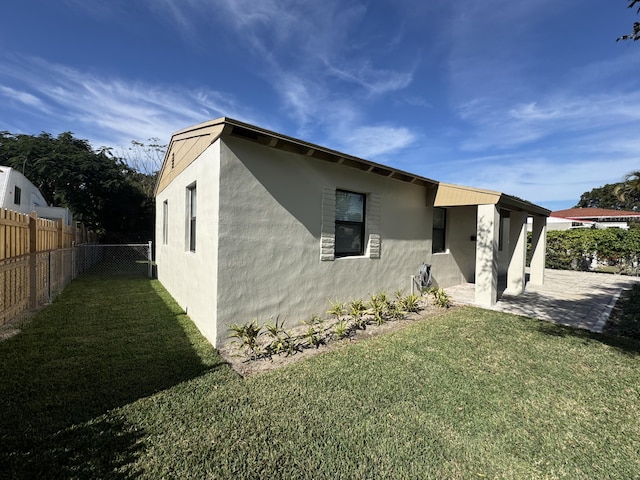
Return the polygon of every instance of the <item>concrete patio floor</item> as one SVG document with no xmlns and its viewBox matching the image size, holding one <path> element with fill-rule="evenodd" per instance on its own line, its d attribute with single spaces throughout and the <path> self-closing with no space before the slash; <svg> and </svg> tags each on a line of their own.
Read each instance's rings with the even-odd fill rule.
<svg viewBox="0 0 640 480">
<path fill-rule="evenodd" d="M 563 325 L 585 329 L 600 333 L 609 317 L 622 291 L 629 288 L 640 279 L 635 277 L 596 273 L 546 269 L 545 274 L 545 285 L 527 284 L 525 291 L 522 295 L 503 294 L 491 309 L 530 317 Z M 445 289 L 455 303 L 474 305 L 475 284 L 463 284 Z"/>
</svg>

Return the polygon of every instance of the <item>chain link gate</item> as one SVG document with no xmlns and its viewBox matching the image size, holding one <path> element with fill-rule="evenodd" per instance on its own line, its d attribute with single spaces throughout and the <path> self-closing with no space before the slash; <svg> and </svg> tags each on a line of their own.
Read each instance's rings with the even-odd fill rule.
<svg viewBox="0 0 640 480">
<path fill-rule="evenodd" d="M 86 244 L 74 246 L 73 253 L 72 267 L 75 278 L 81 275 L 104 276 L 145 276 L 149 278 L 153 278 L 152 241 L 145 244 Z"/>
</svg>

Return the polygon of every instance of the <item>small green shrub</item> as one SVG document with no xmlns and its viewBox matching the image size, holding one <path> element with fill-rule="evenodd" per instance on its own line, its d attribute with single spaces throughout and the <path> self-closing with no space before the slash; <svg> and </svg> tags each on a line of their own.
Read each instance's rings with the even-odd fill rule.
<svg viewBox="0 0 640 480">
<path fill-rule="evenodd" d="M 374 323 L 379 326 L 385 323 L 387 319 L 389 305 L 389 301 L 386 292 L 380 292 L 371 296 L 369 304 L 374 318 Z"/>
<path fill-rule="evenodd" d="M 244 351 L 249 357 L 255 360 L 266 353 L 260 345 L 258 339 L 265 332 L 262 332 L 262 326 L 258 325 L 257 318 L 255 318 L 251 321 L 243 324 L 235 324 L 230 327 L 230 329 L 233 333 L 229 337 L 238 339 L 233 342 L 239 349 Z"/>
<path fill-rule="evenodd" d="M 327 314 L 336 316 L 336 320 L 340 320 L 340 319 L 346 312 L 345 304 L 338 301 L 332 302 L 330 299 L 329 302 L 331 304 L 331 308 L 327 311 Z"/>
<path fill-rule="evenodd" d="M 450 296 L 442 288 L 438 288 L 432 287 L 429 291 L 434 297 L 433 301 L 436 306 L 443 308 L 448 308 L 452 306 L 452 302 Z"/>
<path fill-rule="evenodd" d="M 340 320 L 334 325 L 333 329 L 333 333 L 337 336 L 338 339 L 346 338 L 345 337 L 349 336 L 350 332 L 349 324 L 346 320 L 342 319 L 344 320 Z"/>
<path fill-rule="evenodd" d="M 388 318 L 392 320 L 400 320 L 405 318 L 408 312 L 404 309 L 400 301 L 395 302 L 391 302 L 388 306 L 387 311 Z"/>
<path fill-rule="evenodd" d="M 402 297 L 399 301 L 403 309 L 407 312 L 412 313 L 416 313 L 420 310 L 419 303 L 420 297 L 415 294 L 409 294 L 409 295 Z"/>
<path fill-rule="evenodd" d="M 280 322 L 276 319 L 275 321 L 272 320 L 264 326 L 266 333 L 270 340 L 265 348 L 265 352 L 268 356 L 277 355 L 284 352 L 288 357 L 301 349 L 297 338 L 292 336 L 288 331 L 284 329 L 284 322 Z"/>
<path fill-rule="evenodd" d="M 302 323 L 309 326 L 306 332 L 302 334 L 301 338 L 307 342 L 307 346 L 312 346 L 316 348 L 325 343 L 324 326 L 324 320 L 319 316 L 314 314 L 308 321 L 303 321 Z"/>
<path fill-rule="evenodd" d="M 365 302 L 360 299 L 356 299 L 351 302 L 349 306 L 349 313 L 354 323 L 356 328 L 364 330 L 368 322 L 365 316 L 367 309 Z"/>
</svg>

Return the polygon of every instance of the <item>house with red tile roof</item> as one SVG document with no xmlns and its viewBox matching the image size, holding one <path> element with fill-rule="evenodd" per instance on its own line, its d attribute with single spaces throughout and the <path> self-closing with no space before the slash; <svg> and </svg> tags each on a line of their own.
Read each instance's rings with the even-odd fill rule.
<svg viewBox="0 0 640 480">
<path fill-rule="evenodd" d="M 548 230 L 565 230 L 573 228 L 581 228 L 590 227 L 595 225 L 595 228 L 609 228 L 614 227 L 628 229 L 630 221 L 640 221 L 640 212 L 609 209 L 593 208 L 572 208 L 551 212 L 548 224 Z"/>
</svg>

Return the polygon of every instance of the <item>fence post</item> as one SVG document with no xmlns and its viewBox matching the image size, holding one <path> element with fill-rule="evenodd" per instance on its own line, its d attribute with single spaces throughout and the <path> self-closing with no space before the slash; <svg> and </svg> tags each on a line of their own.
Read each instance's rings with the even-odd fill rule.
<svg viewBox="0 0 640 480">
<path fill-rule="evenodd" d="M 52 299 L 52 266 L 51 257 L 52 251 L 49 251 L 48 254 L 48 302 L 51 303 Z"/>
<path fill-rule="evenodd" d="M 71 245 L 71 278 L 73 281 L 76 277 L 76 243 L 74 240 Z"/>
<path fill-rule="evenodd" d="M 60 249 L 65 248 L 64 235 L 64 227 L 63 220 L 59 218 L 56 222 L 57 234 L 57 247 L 55 248 Z"/>
<path fill-rule="evenodd" d="M 148 276 L 150 279 L 153 278 L 152 254 L 152 241 L 148 241 Z"/>
<path fill-rule="evenodd" d="M 36 212 L 31 212 L 29 215 L 29 252 L 28 250 L 29 258 L 29 307 L 34 310 L 37 306 L 37 230 L 38 232 L 37 226 L 38 218 Z"/>
</svg>

